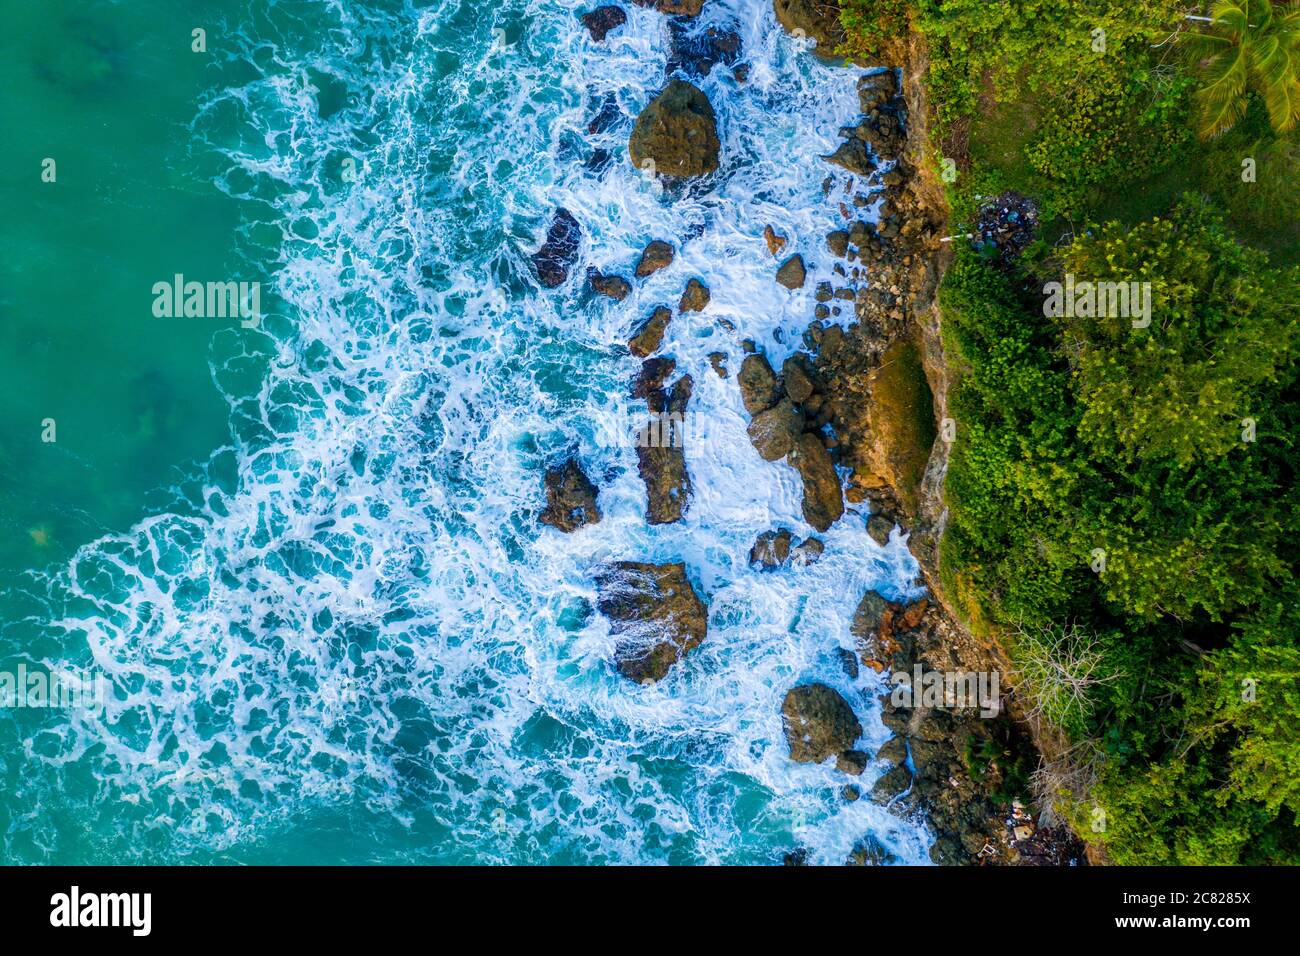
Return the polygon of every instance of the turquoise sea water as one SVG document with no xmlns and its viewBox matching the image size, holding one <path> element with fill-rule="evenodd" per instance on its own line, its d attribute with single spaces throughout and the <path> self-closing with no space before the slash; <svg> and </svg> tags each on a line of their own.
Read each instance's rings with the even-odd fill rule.
<svg viewBox="0 0 1300 956">
<path fill-rule="evenodd" d="M 854 511 L 829 532 L 820 564 L 760 576 L 746 566 L 756 534 L 782 524 L 804 535 L 797 474 L 754 453 L 734 378 L 715 377 L 706 356 L 721 350 L 738 369 L 743 338 L 758 340 L 775 362 L 794 351 L 812 315 L 815 282 L 830 275 L 823 236 L 839 220 L 838 199 L 822 192 L 837 129 L 857 116 L 852 72 L 821 65 L 779 28 L 762 0 L 711 0 L 701 21 L 738 30 L 750 72 L 743 85 L 721 66 L 700 82 L 719 112 L 724 168 L 709 191 L 673 201 L 626 160 L 628 122 L 595 136 L 586 127 L 606 96 L 632 117 L 662 85 L 668 41 L 664 16 L 631 5 L 628 24 L 594 45 L 570 3 L 298 2 L 182 6 L 116 3 L 93 8 L 125 38 L 103 55 L 109 76 L 152 76 L 163 100 L 117 85 L 74 95 L 87 117 L 136 118 L 145 131 L 164 121 L 141 105 L 166 102 L 169 151 L 154 161 L 179 188 L 119 227 L 126 244 L 145 224 L 180 217 L 146 251 L 120 247 L 122 292 L 103 291 L 104 309 L 129 314 L 142 344 L 123 360 L 87 341 L 77 362 L 184 379 L 183 399 L 141 388 L 157 406 L 222 407 L 220 417 L 189 410 L 182 436 L 137 447 L 139 467 L 105 485 L 140 490 L 86 525 L 63 528 L 47 557 L 14 551 L 10 564 L 45 570 L 13 578 L 3 597 L 0 666 L 81 667 L 105 676 L 112 690 L 105 711 L 0 709 L 0 854 L 6 862 L 184 862 L 773 863 L 799 845 L 818 863 L 839 863 L 869 833 L 908 863 L 926 859 L 926 829 L 868 800 L 845 803 L 839 771 L 789 762 L 779 704 L 791 685 L 814 677 L 839 688 L 863 718 L 865 750 L 883 742 L 874 673 L 849 681 L 836 658 L 864 590 L 910 596 L 916 568 L 901 540 L 877 547 Z M 636 321 L 697 276 L 713 289 L 708 310 L 674 317 L 664 348 L 697 382 L 692 405 L 709 436 L 687 450 L 696 497 L 684 523 L 648 528 L 633 448 L 614 439 L 635 408 L 626 391 L 636 365 L 620 348 Z M 592 567 L 608 559 L 681 560 L 711 607 L 708 641 L 656 687 L 632 686 L 609 666 L 613 640 L 593 605 Z M 262 282 L 263 323 L 152 318 L 146 290 L 175 271 Z M 543 469 L 575 451 L 602 488 L 603 523 L 567 537 L 538 524 Z M 559 204 L 583 224 L 582 252 L 568 285 L 540 292 L 526 264 Z M 650 238 L 673 241 L 679 258 L 617 304 L 582 289 L 586 265 L 627 273 Z M 769 222 L 809 259 L 810 282 L 794 295 L 777 285 L 761 232 Z M 56 494 L 31 478 L 5 501 L 8 524 L 26 534 Z M 131 404 L 55 363 L 51 393 L 80 385 L 101 418 L 119 420 Z M 208 23 L 208 62 L 180 76 L 168 60 L 189 56 L 190 24 Z M 44 239 L 57 254 L 76 245 L 69 210 Z M 88 470 L 107 468 L 115 443 L 82 451 Z M 28 282 L 55 282 L 45 254 L 32 256 Z M 101 188 L 137 198 L 147 191 L 128 178 Z M 614 161 L 598 174 L 585 161 L 603 144 Z M 60 294 L 73 296 L 81 283 L 65 271 Z M 27 129 L 55 123 L 30 110 Z"/>
</svg>

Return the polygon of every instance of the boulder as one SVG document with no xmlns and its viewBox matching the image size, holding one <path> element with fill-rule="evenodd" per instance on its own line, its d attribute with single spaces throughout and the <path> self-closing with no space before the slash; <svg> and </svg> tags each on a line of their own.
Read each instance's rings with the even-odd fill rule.
<svg viewBox="0 0 1300 956">
<path fill-rule="evenodd" d="M 783 363 L 782 372 L 782 381 L 785 392 L 795 404 L 803 404 L 811 397 L 816 388 L 811 367 L 806 357 L 802 355 L 795 355 L 790 357 Z"/>
<path fill-rule="evenodd" d="M 671 320 L 672 314 L 668 308 L 660 306 L 655 309 L 638 327 L 629 343 L 629 348 L 633 355 L 643 358 L 650 355 L 660 347 L 667 328 Z"/>
<path fill-rule="evenodd" d="M 674 78 L 645 108 L 637 118 L 629 142 L 629 153 L 634 166 L 677 179 L 687 179 L 710 174 L 718 169 L 718 157 L 721 145 L 717 133 L 716 116 L 707 96 L 693 84 Z"/>
<path fill-rule="evenodd" d="M 700 644 L 707 635 L 707 609 L 690 582 L 683 563 L 659 564 L 622 561 L 604 565 L 596 572 L 597 608 L 610 622 L 612 634 L 617 638 L 614 656 L 616 666 L 623 675 L 641 684 L 662 679 L 676 662 Z"/>
<path fill-rule="evenodd" d="M 796 447 L 790 456 L 803 481 L 802 511 L 806 521 L 819 531 L 824 532 L 843 515 L 844 508 L 840 483 L 829 454 L 817 434 L 806 432 L 800 436 Z"/>
<path fill-rule="evenodd" d="M 644 249 L 635 269 L 635 277 L 640 278 L 645 278 L 670 265 L 674 259 L 675 255 L 674 249 L 669 243 L 659 240 L 653 240 Z"/>
<path fill-rule="evenodd" d="M 767 531 L 759 535 L 751 549 L 749 556 L 750 565 L 763 570 L 775 570 L 786 563 L 791 552 L 792 535 L 787 529 L 776 531 Z"/>
<path fill-rule="evenodd" d="M 785 696 L 782 707 L 784 728 L 791 759 L 797 762 L 820 763 L 831 757 L 838 757 L 851 749 L 862 733 L 862 728 L 851 707 L 839 693 L 825 684 L 811 683 L 793 688 Z"/>
<path fill-rule="evenodd" d="M 748 428 L 749 439 L 765 461 L 778 461 L 795 449 L 804 426 L 803 415 L 788 398 L 782 398 L 776 405 L 754 415 Z"/>
<path fill-rule="evenodd" d="M 793 290 L 801 288 L 804 284 L 806 277 L 806 270 L 802 256 L 797 254 L 787 259 L 778 269 L 776 276 L 777 281 L 787 288 Z"/>
<path fill-rule="evenodd" d="M 743 402 L 748 413 L 752 416 L 774 406 L 781 397 L 781 389 L 775 373 L 765 356 L 758 354 L 749 354 L 743 361 L 737 378 Z"/>
<path fill-rule="evenodd" d="M 608 33 L 626 22 L 626 14 L 621 7 L 614 5 L 605 5 L 597 8 L 581 16 L 581 21 L 588 30 L 593 40 L 597 42 L 603 41 Z"/>
<path fill-rule="evenodd" d="M 597 503 L 598 489 L 588 478 L 576 459 L 570 459 L 563 464 L 547 470 L 544 480 L 544 486 L 547 505 L 538 518 L 541 522 L 568 533 L 586 525 L 601 521 L 601 513 Z"/>
<path fill-rule="evenodd" d="M 719 351 L 709 353 L 708 358 L 713 369 L 718 376 L 724 379 L 728 377 L 728 370 L 725 364 L 726 358 L 726 354 Z"/>
<path fill-rule="evenodd" d="M 581 227 L 573 216 L 561 206 L 555 213 L 545 241 L 541 248 L 531 257 L 540 282 L 545 288 L 554 288 L 562 284 L 567 278 L 570 267 L 578 251 L 581 239 Z"/>
<path fill-rule="evenodd" d="M 709 303 L 711 298 L 711 293 L 708 287 L 701 283 L 698 279 L 692 278 L 688 282 L 679 302 L 679 312 L 703 311 Z"/>
<path fill-rule="evenodd" d="M 856 776 L 862 774 L 870 760 L 870 756 L 862 751 L 849 749 L 839 754 L 836 759 L 836 767 L 842 771 Z"/>
<path fill-rule="evenodd" d="M 675 369 L 675 360 L 669 357 L 654 357 L 642 362 L 637 378 L 633 381 L 632 396 L 646 399 L 651 405 L 653 411 L 662 411 L 661 402 L 656 402 L 656 393 L 661 393 L 665 382 Z"/>
<path fill-rule="evenodd" d="M 618 301 L 625 299 L 631 290 L 629 283 L 619 275 L 606 275 L 593 268 L 588 270 L 588 281 L 594 291 Z"/>
<path fill-rule="evenodd" d="M 883 547 L 888 544 L 890 534 L 895 524 L 894 520 L 876 512 L 867 519 L 867 532 L 874 541 Z"/>
</svg>

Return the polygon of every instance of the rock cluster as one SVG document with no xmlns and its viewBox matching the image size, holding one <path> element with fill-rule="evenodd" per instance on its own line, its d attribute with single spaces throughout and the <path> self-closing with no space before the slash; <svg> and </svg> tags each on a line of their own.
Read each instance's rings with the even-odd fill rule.
<svg viewBox="0 0 1300 956">
<path fill-rule="evenodd" d="M 708 76 L 715 65 L 721 64 L 733 68 L 741 56 L 742 41 L 740 35 L 733 30 L 725 30 L 710 26 L 702 30 L 690 20 L 678 18 L 668 20 L 669 38 L 669 54 L 665 69 L 666 74 L 671 75 L 679 72 L 687 76 L 698 78 Z"/>
<path fill-rule="evenodd" d="M 826 531 L 844 512 L 842 491 L 829 448 L 835 445 L 834 437 L 820 431 L 830 420 L 827 401 L 822 392 L 818 376 L 806 354 L 796 354 L 785 361 L 779 378 L 764 355 L 755 353 L 746 356 L 737 377 L 744 405 L 751 418 L 748 431 L 751 442 L 762 458 L 769 461 L 785 460 L 799 472 L 803 481 L 802 509 L 805 520 L 819 531 Z"/>
<path fill-rule="evenodd" d="M 882 696 L 882 720 L 895 734 L 875 756 L 893 765 L 875 784 L 871 797 L 882 802 L 900 800 L 925 812 L 937 837 L 930 856 L 938 863 L 1006 863 L 1034 861 L 1061 864 L 1081 854 L 1081 846 L 1058 828 L 1046 828 L 1031 848 L 1027 841 L 1037 832 L 1017 815 L 1006 790 L 1018 788 L 1036 765 L 1036 752 L 1026 732 L 1013 719 L 1000 699 L 995 717 L 977 707 L 931 706 L 888 693 Z M 980 644 L 956 626 L 940 607 L 924 599 L 905 606 L 888 600 L 871 591 L 860 602 L 851 628 L 865 667 L 911 675 L 918 664 L 924 672 L 987 674 L 1001 671 L 1004 664 L 996 650 Z M 909 754 L 914 773 L 905 764 Z"/>
</svg>

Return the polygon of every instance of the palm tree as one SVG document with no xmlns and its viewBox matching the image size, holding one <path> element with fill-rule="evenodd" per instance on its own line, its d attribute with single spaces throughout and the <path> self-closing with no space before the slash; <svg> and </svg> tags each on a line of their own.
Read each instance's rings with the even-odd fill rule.
<svg viewBox="0 0 1300 956">
<path fill-rule="evenodd" d="M 1274 4 L 1269 0 L 1219 0 L 1213 5 L 1207 31 L 1189 36 L 1194 54 L 1207 81 L 1197 95 L 1201 110 L 1200 134 L 1207 139 L 1233 127 L 1247 111 L 1249 90 L 1260 94 L 1275 130 L 1282 134 L 1292 129 L 1300 119 L 1300 2 Z"/>
</svg>

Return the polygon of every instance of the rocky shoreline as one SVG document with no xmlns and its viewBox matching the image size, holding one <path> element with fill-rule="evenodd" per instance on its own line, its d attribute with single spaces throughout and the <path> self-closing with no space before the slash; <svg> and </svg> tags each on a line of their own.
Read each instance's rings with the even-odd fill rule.
<svg viewBox="0 0 1300 956">
<path fill-rule="evenodd" d="M 1038 825 L 1019 799 L 1038 760 L 1032 733 L 1015 718 L 1001 650 L 972 638 L 946 602 L 936 568 L 945 515 L 942 491 L 951 427 L 946 415 L 947 376 L 934 297 L 949 258 L 945 193 L 931 172 L 923 82 L 925 54 L 914 39 L 898 46 L 898 68 L 865 73 L 856 81 L 861 115 L 827 157 L 823 196 L 837 206 L 843 224 L 825 237 L 835 261 L 832 280 L 819 281 L 803 347 L 776 367 L 752 340 L 734 379 L 749 417 L 748 437 L 764 461 L 785 463 L 801 475 L 803 519 L 820 534 L 840 520 L 866 520 L 868 533 L 881 545 L 900 533 L 919 562 L 929 597 L 901 606 L 872 591 L 862 596 L 851 628 L 857 652 L 842 651 L 843 668 L 851 678 L 867 667 L 887 676 L 933 673 L 993 675 L 980 699 L 901 699 L 896 692 L 884 694 L 882 720 L 895 735 L 873 755 L 854 748 L 863 729 L 849 702 L 822 682 L 797 685 L 786 694 L 781 713 L 793 762 L 833 762 L 845 775 L 843 800 L 873 799 L 905 813 L 924 816 L 937 838 L 930 855 L 938 863 L 1068 863 L 1082 860 L 1082 845 L 1064 828 Z M 735 33 L 687 30 L 682 23 L 701 12 L 702 0 L 636 0 L 667 15 L 673 50 L 667 82 L 636 119 L 628 140 L 628 159 L 671 191 L 705 187 L 720 165 L 717 120 L 707 96 L 688 80 L 723 63 L 743 82 L 740 42 Z M 683 565 L 619 562 L 596 569 L 597 605 L 617 640 L 614 665 L 633 682 L 656 682 L 708 636 L 708 608 Z M 659 349 L 675 312 L 665 303 L 640 320 L 626 346 L 641 363 L 630 394 L 644 401 L 648 421 L 636 451 L 649 524 L 680 522 L 691 504 L 692 486 L 680 432 L 695 382 Z M 547 472 L 545 523 L 565 533 L 599 521 L 598 490 L 571 458 Z M 809 0 L 774 0 L 778 22 L 789 32 L 816 40 L 815 51 L 835 49 L 843 38 L 837 8 Z M 566 281 L 579 246 L 580 226 L 561 208 L 533 261 L 540 285 L 551 289 Z M 755 573 L 817 561 L 824 544 L 780 528 L 760 532 L 748 557 Z M 797 290 L 809 279 L 805 262 L 770 225 L 763 236 L 773 260 L 773 281 Z M 658 239 L 647 246 L 633 272 L 634 282 L 673 262 L 674 247 Z M 581 17 L 596 42 L 627 20 L 620 7 L 605 5 Z M 588 270 L 591 291 L 622 301 L 632 287 L 622 275 Z M 683 288 L 676 313 L 707 309 L 710 290 L 694 277 Z M 888 864 L 889 854 L 865 836 L 849 863 Z M 867 794 L 854 781 L 875 759 L 890 766 Z M 720 352 L 709 359 L 719 377 L 730 377 Z M 784 861 L 799 864 L 806 854 L 796 846 Z"/>
</svg>

